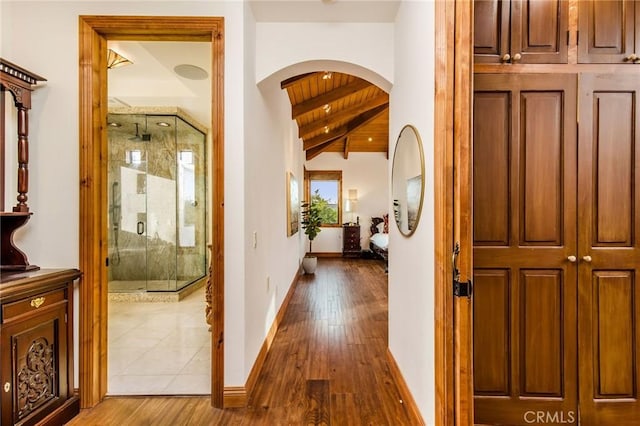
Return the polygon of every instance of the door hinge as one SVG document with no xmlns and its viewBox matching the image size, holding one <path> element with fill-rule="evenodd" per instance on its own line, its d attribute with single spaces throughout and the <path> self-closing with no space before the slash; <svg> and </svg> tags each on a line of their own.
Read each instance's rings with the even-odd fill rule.
<svg viewBox="0 0 640 426">
<path fill-rule="evenodd" d="M 460 247 L 459 242 L 456 242 L 454 249 L 452 258 L 453 270 L 453 290 L 454 296 L 459 297 L 464 297 L 471 298 L 473 289 L 472 280 L 464 281 L 460 281 L 460 272 L 457 267 L 457 258 L 460 251 Z"/>
</svg>

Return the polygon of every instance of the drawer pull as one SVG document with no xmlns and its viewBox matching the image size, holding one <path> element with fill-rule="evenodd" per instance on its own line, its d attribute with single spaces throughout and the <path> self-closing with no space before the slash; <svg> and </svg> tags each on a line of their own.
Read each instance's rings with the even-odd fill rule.
<svg viewBox="0 0 640 426">
<path fill-rule="evenodd" d="M 43 305 L 45 301 L 45 297 L 40 297 L 32 299 L 30 305 L 35 308 L 38 308 Z"/>
<path fill-rule="evenodd" d="M 5 393 L 8 393 L 10 391 L 11 387 L 10 382 L 6 382 L 4 385 L 4 389 Z"/>
</svg>

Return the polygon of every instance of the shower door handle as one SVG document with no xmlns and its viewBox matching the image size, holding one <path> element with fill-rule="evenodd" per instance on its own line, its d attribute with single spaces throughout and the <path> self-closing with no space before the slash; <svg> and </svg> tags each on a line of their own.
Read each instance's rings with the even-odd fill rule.
<svg viewBox="0 0 640 426">
<path fill-rule="evenodd" d="M 144 222 L 140 221 L 138 222 L 137 223 L 137 234 L 140 235 L 144 234 L 145 230 L 145 227 Z"/>
</svg>

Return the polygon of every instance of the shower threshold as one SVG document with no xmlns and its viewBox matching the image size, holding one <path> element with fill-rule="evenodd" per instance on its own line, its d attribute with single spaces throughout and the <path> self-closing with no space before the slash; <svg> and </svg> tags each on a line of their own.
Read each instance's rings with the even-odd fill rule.
<svg viewBox="0 0 640 426">
<path fill-rule="evenodd" d="M 154 280 L 146 281 L 124 280 L 108 281 L 108 301 L 115 301 L 154 302 L 178 302 L 195 291 L 203 287 L 206 281 L 206 275 L 176 291 L 171 291 L 170 288 L 179 285 L 183 285 L 189 281 L 180 281 Z M 145 286 L 148 288 L 145 292 Z"/>
</svg>

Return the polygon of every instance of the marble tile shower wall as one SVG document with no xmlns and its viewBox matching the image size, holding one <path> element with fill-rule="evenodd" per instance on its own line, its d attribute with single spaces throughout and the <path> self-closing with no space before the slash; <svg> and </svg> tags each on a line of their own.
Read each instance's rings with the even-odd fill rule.
<svg viewBox="0 0 640 426">
<path fill-rule="evenodd" d="M 167 280 L 190 281 L 206 273 L 206 183 L 205 135 L 176 116 L 149 116 L 142 114 L 109 114 L 109 123 L 118 123 L 120 127 L 109 127 L 109 163 L 108 167 L 109 201 L 109 254 L 110 260 L 109 281 Z M 158 122 L 170 123 L 170 127 L 161 127 Z"/>
</svg>

